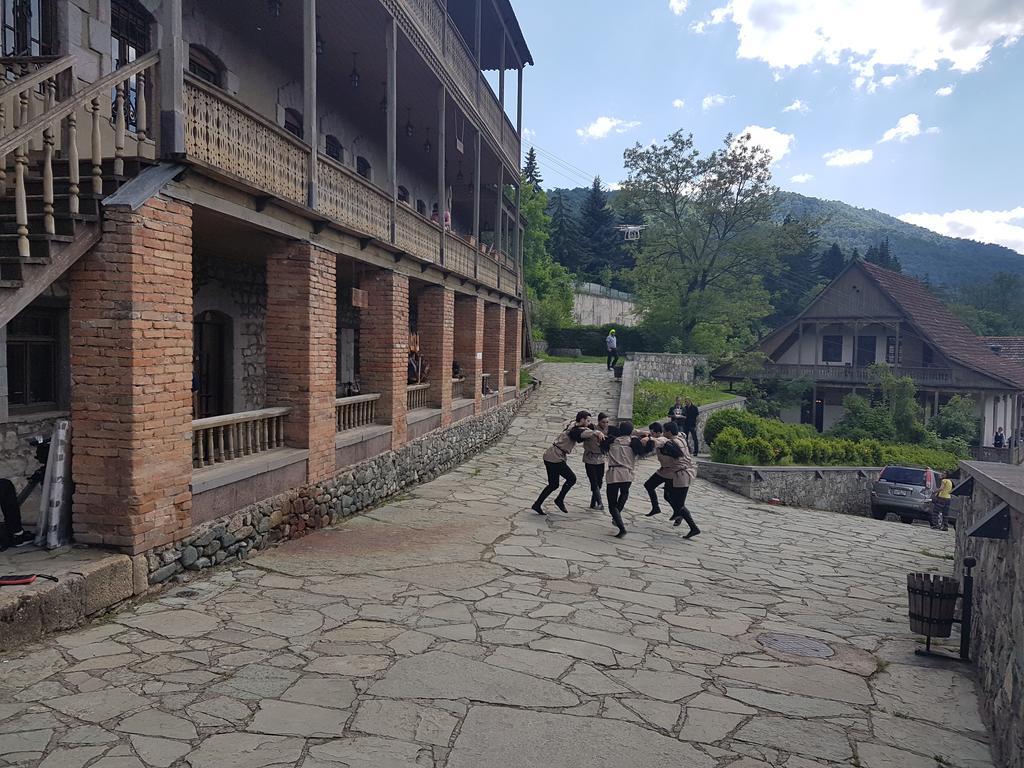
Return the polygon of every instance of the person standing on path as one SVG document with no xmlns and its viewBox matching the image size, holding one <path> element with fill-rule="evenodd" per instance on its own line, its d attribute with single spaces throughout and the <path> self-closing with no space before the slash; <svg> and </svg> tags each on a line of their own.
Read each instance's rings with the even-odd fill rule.
<svg viewBox="0 0 1024 768">
<path fill-rule="evenodd" d="M 619 358 L 617 350 L 617 338 L 615 329 L 611 329 L 606 339 L 607 359 L 607 370 L 613 370 L 618 364 Z"/>
<path fill-rule="evenodd" d="M 948 525 L 946 521 L 949 511 L 953 487 L 952 482 L 947 473 L 943 473 L 941 482 L 932 501 L 930 520 L 930 528 L 944 531 L 948 530 Z"/>
<path fill-rule="evenodd" d="M 685 409 L 681 397 L 677 396 L 674 403 L 670 408 L 667 415 L 669 420 L 673 423 L 682 428 L 685 415 Z"/>
<path fill-rule="evenodd" d="M 608 454 L 607 491 L 608 508 L 614 525 L 618 528 L 617 539 L 626 536 L 626 530 L 621 516 L 629 496 L 630 487 L 634 478 L 636 458 L 652 450 L 653 446 L 649 436 L 635 434 L 632 422 L 623 421 L 605 441 L 605 450 Z"/>
<path fill-rule="evenodd" d="M 576 475 L 568 465 L 567 458 L 577 444 L 583 441 L 582 435 L 589 425 L 591 414 L 584 410 L 577 413 L 574 422 L 567 425 L 543 456 L 548 482 L 531 508 L 539 515 L 545 515 L 542 504 L 559 486 L 560 479 L 564 478 L 565 482 L 555 501 L 555 505 L 564 513 L 569 513 L 564 504 L 564 500 L 568 492 L 576 483 Z"/>
<path fill-rule="evenodd" d="M 663 466 L 671 475 L 671 483 L 668 490 L 670 503 L 673 510 L 671 521 L 677 527 L 685 520 L 689 526 L 689 530 L 685 538 L 691 538 L 701 533 L 686 505 L 686 501 L 690 484 L 697 474 L 696 462 L 690 454 L 685 438 L 680 436 L 678 426 L 673 421 L 665 426 L 667 440 L 659 449 L 659 457 L 666 456 Z"/>
<path fill-rule="evenodd" d="M 583 460 L 590 486 L 592 495 L 590 509 L 603 509 L 604 507 L 601 496 L 601 491 L 604 479 L 606 464 L 606 456 L 602 450 L 602 444 L 608 435 L 609 423 L 608 415 L 599 412 L 596 427 L 583 431 Z"/>
<path fill-rule="evenodd" d="M 689 439 L 692 435 L 693 447 L 692 455 L 696 457 L 699 453 L 699 443 L 697 433 L 697 428 L 699 416 L 699 409 L 688 396 L 685 400 L 685 404 L 683 412 L 682 432 L 684 439 Z"/>
</svg>

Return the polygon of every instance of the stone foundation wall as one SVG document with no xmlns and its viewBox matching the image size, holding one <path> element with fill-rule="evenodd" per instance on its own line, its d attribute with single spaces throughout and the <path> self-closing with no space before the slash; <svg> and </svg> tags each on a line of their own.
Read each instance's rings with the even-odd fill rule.
<svg viewBox="0 0 1024 768">
<path fill-rule="evenodd" d="M 870 490 L 873 480 L 879 472 L 879 468 L 855 467 L 757 467 L 732 465 L 699 460 L 698 476 L 756 501 L 766 501 L 776 498 L 786 505 L 861 516 L 870 515 Z"/>
<path fill-rule="evenodd" d="M 634 362 L 635 375 L 637 380 L 649 380 L 685 383 L 690 384 L 707 375 L 708 365 L 706 357 L 699 355 L 659 353 L 633 352 L 627 356 Z M 698 369 L 704 372 L 700 377 Z"/>
<path fill-rule="evenodd" d="M 427 482 L 452 469 L 505 433 L 509 425 L 533 390 L 526 390 L 518 397 L 492 410 L 430 433 L 393 451 L 389 451 L 354 466 L 343 469 L 328 480 L 294 489 L 203 525 L 175 544 L 158 548 L 146 553 L 150 585 L 157 585 L 184 571 L 197 571 L 222 563 L 232 558 L 240 559 L 275 542 L 299 537 L 379 504 L 409 486 Z"/>
<path fill-rule="evenodd" d="M 973 462 L 961 462 L 965 477 L 974 477 L 974 496 L 965 502 L 956 531 L 956 564 L 958 571 L 964 558 L 969 556 L 977 558 L 977 566 L 974 570 L 974 604 L 970 656 L 977 666 L 979 683 L 984 693 L 979 699 L 983 715 L 993 732 L 993 745 L 998 764 L 1004 768 L 1024 768 L 1024 620 L 1024 500 L 1019 491 L 1008 487 L 997 479 L 1003 473 L 1020 471 L 1005 465 L 989 465 Z M 968 538 L 967 531 L 998 504 L 1004 501 L 1010 506 L 1010 532 L 1007 540 Z"/>
</svg>

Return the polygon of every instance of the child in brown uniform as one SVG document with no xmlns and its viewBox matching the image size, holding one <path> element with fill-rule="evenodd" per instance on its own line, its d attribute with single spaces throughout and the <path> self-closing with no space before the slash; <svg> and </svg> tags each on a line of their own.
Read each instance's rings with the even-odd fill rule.
<svg viewBox="0 0 1024 768">
<path fill-rule="evenodd" d="M 603 444 L 608 457 L 607 480 L 607 490 L 608 508 L 613 522 L 618 529 L 617 538 L 625 537 L 626 531 L 621 515 L 629 495 L 629 491 L 634 475 L 636 458 L 652 450 L 654 446 L 648 435 L 636 435 L 631 421 L 623 421 L 617 428 L 613 428 Z"/>
<path fill-rule="evenodd" d="M 540 515 L 546 515 L 542 507 L 543 503 L 559 486 L 560 479 L 565 477 L 565 482 L 555 501 L 555 506 L 565 513 L 569 513 L 564 504 L 566 495 L 576 482 L 576 477 L 566 460 L 577 444 L 583 441 L 583 434 L 589 425 L 591 414 L 586 411 L 581 411 L 576 414 L 575 423 L 570 423 L 558 436 L 550 448 L 544 453 L 543 457 L 548 483 L 532 506 L 533 510 Z"/>
<path fill-rule="evenodd" d="M 599 413 L 596 428 L 588 429 L 583 432 L 583 460 L 590 485 L 592 497 L 590 505 L 590 509 L 603 509 L 601 490 L 604 478 L 606 465 L 606 456 L 602 450 L 602 444 L 607 437 L 609 426 L 608 416 L 604 413 Z"/>
</svg>

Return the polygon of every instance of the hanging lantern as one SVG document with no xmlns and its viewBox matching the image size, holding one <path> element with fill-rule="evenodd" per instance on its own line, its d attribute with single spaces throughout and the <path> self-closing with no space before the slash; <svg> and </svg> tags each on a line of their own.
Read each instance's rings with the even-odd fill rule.
<svg viewBox="0 0 1024 768">
<path fill-rule="evenodd" d="M 432 149 L 432 145 L 430 141 L 430 131 L 429 126 L 426 130 L 427 137 L 425 142 L 423 146 L 425 153 L 429 154 Z"/>
<path fill-rule="evenodd" d="M 462 168 L 462 163 L 460 159 L 459 165 L 459 169 L 456 178 L 456 183 L 462 184 L 464 180 L 464 176 Z"/>
<path fill-rule="evenodd" d="M 271 17 L 276 18 L 280 17 L 282 6 L 282 0 L 268 0 L 267 7 L 268 7 L 268 11 Z"/>
<path fill-rule="evenodd" d="M 407 117 L 408 115 L 407 123 L 405 127 L 405 131 L 408 138 L 413 138 L 415 134 L 415 130 L 414 126 L 411 121 L 411 108 L 407 108 Z"/>
<path fill-rule="evenodd" d="M 353 51 L 353 68 L 350 74 L 350 81 L 353 88 L 358 89 L 360 85 L 360 75 L 357 66 L 357 53 Z"/>
<path fill-rule="evenodd" d="M 325 42 L 318 32 L 316 38 L 315 46 L 317 55 L 323 55 L 325 47 Z"/>
</svg>

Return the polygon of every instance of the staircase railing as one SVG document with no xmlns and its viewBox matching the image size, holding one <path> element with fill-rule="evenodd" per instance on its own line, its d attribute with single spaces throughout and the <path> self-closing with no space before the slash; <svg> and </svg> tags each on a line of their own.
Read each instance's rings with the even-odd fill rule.
<svg viewBox="0 0 1024 768">
<path fill-rule="evenodd" d="M 67 71 L 69 83 L 75 82 L 71 57 L 65 57 L 11 83 L 7 88 L 17 90 L 21 105 L 15 130 L 0 137 L 0 166 L 13 151 L 15 158 L 15 206 L 19 257 L 30 257 L 29 226 L 26 187 L 30 143 L 42 136 L 43 228 L 45 234 L 55 234 L 53 161 L 56 141 L 62 122 L 66 129 L 63 155 L 68 161 L 69 213 L 79 214 L 81 187 L 78 141 L 78 116 L 83 109 L 91 123 L 91 192 L 98 197 L 103 194 L 103 143 L 104 101 L 110 101 L 110 124 L 113 128 L 113 172 L 115 177 L 123 175 L 130 95 L 135 94 L 135 147 L 145 142 L 148 128 L 146 97 L 147 73 L 159 62 L 159 52 L 151 52 L 88 85 L 58 103 L 57 98 L 57 79 Z M 44 112 L 29 119 L 27 106 L 32 89 L 44 85 L 46 94 Z"/>
</svg>

